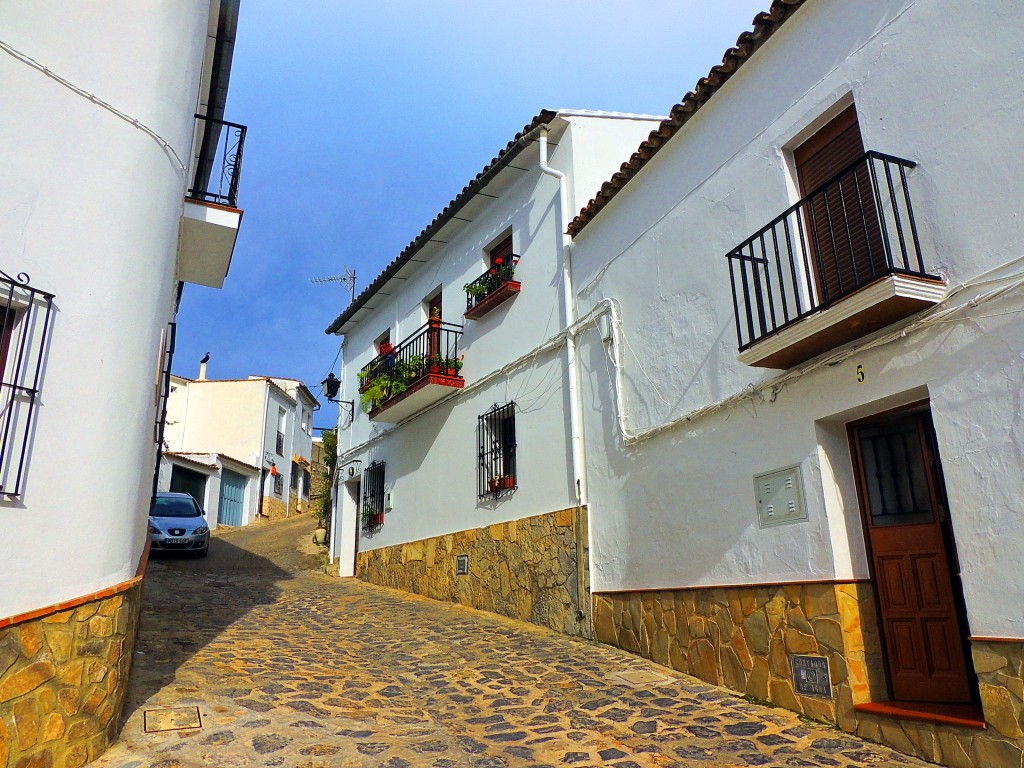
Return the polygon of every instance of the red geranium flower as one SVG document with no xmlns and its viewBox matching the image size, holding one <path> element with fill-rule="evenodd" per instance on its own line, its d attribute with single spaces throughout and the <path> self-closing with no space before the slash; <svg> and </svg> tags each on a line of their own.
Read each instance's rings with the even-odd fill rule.
<svg viewBox="0 0 1024 768">
<path fill-rule="evenodd" d="M 500 265 L 503 264 L 503 259 L 500 257 L 499 257 L 495 259 L 495 263 L 496 265 Z"/>
<path fill-rule="evenodd" d="M 496 274 L 496 269 L 491 267 L 490 274 Z"/>
</svg>

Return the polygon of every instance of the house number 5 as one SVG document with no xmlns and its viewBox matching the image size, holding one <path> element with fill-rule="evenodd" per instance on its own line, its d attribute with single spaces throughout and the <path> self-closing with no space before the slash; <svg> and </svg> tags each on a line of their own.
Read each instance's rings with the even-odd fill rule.
<svg viewBox="0 0 1024 768">
<path fill-rule="evenodd" d="M 862 383 L 865 381 L 866 377 L 864 369 L 863 364 L 858 364 L 856 367 L 856 371 L 855 375 L 858 383 Z"/>
</svg>

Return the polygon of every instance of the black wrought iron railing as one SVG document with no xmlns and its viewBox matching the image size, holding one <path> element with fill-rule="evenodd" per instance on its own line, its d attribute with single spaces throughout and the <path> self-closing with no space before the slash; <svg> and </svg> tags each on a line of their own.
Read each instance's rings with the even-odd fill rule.
<svg viewBox="0 0 1024 768">
<path fill-rule="evenodd" d="M 375 461 L 364 470 L 361 480 L 362 500 L 360 511 L 361 515 L 361 525 L 364 533 L 371 534 L 379 530 L 384 525 L 385 505 L 385 462 Z"/>
<path fill-rule="evenodd" d="M 740 351 L 813 313 L 826 308 L 881 277 L 895 273 L 934 278 L 925 271 L 906 174 L 916 163 L 870 150 L 727 254 Z"/>
<path fill-rule="evenodd" d="M 489 411 L 478 417 L 478 498 L 495 497 L 514 491 L 517 487 L 515 415 L 516 405 L 514 401 L 503 404 L 495 404 Z"/>
<path fill-rule="evenodd" d="M 198 124 L 198 157 L 192 187 L 187 191 L 190 198 L 237 208 L 238 191 L 247 126 L 195 114 Z"/>
<path fill-rule="evenodd" d="M 53 306 L 54 294 L 32 287 L 28 275 L 20 272 L 15 278 L 0 270 L 0 495 L 14 498 L 22 494 L 30 451 L 30 443 L 34 416 L 40 390 Z"/>
<path fill-rule="evenodd" d="M 277 455 L 284 456 L 285 440 L 285 434 L 279 430 L 276 435 L 275 451 Z"/>
<path fill-rule="evenodd" d="M 464 327 L 438 320 L 430 320 L 400 344 L 375 358 L 360 370 L 358 376 L 363 408 L 368 412 L 401 394 L 425 376 L 432 373 L 458 377 L 462 368 L 462 360 L 458 350 Z"/>
<path fill-rule="evenodd" d="M 479 277 L 464 286 L 467 296 L 467 312 L 482 302 L 504 285 L 514 279 L 515 268 L 519 260 L 518 256 L 512 255 L 500 264 L 495 264 Z"/>
</svg>

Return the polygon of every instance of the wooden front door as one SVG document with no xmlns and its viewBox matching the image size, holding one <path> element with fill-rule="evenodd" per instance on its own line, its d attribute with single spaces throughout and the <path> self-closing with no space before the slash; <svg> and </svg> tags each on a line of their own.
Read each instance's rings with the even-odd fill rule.
<svg viewBox="0 0 1024 768">
<path fill-rule="evenodd" d="M 432 359 L 439 355 L 443 355 L 441 348 L 441 336 L 440 325 L 443 310 L 442 303 L 442 294 L 438 293 L 435 297 L 431 298 L 428 302 L 428 325 L 430 325 L 428 340 L 428 357 Z"/>
<path fill-rule="evenodd" d="M 976 685 L 968 661 L 963 598 L 934 431 L 928 409 L 851 425 L 850 432 L 861 506 L 879 606 L 893 698 L 906 701 L 971 703 Z"/>
</svg>

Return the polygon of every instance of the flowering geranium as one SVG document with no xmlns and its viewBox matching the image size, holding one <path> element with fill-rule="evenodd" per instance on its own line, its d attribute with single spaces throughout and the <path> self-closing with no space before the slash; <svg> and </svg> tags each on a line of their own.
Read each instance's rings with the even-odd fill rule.
<svg viewBox="0 0 1024 768">
<path fill-rule="evenodd" d="M 495 264 L 501 266 L 504 262 L 503 258 L 499 257 L 495 259 Z"/>
</svg>

